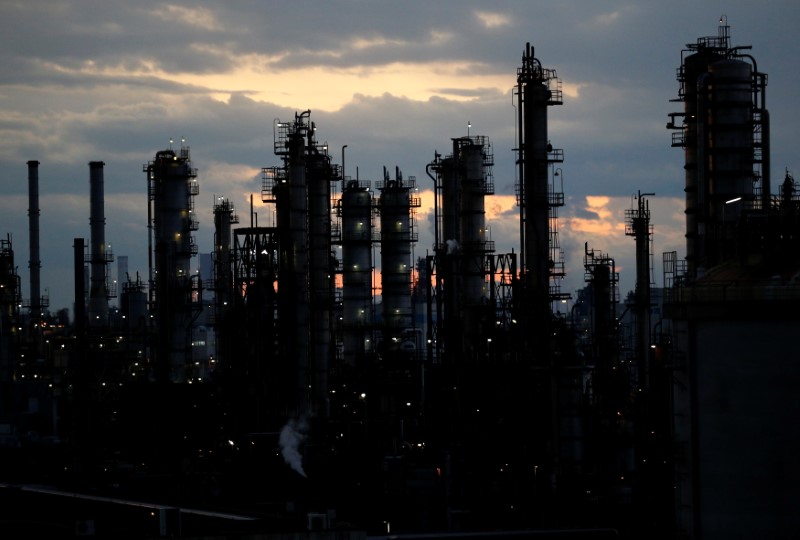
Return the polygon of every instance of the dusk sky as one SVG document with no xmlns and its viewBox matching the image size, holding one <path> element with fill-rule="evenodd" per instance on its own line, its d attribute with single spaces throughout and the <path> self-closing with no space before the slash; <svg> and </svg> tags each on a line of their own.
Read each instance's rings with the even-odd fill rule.
<svg viewBox="0 0 800 540">
<path fill-rule="evenodd" d="M 498 252 L 519 251 L 518 212 L 514 199 L 515 110 L 512 94 L 526 41 L 546 68 L 555 69 L 563 83 L 564 105 L 549 108 L 549 132 L 553 147 L 564 149 L 563 184 L 567 205 L 560 209 L 560 237 L 569 272 L 561 290 L 569 293 L 583 286 L 584 243 L 615 258 L 621 279 L 620 296 L 634 287 L 634 241 L 624 235 L 624 214 L 637 191 L 656 193 L 651 199 L 656 286 L 662 283 L 661 252 L 675 250 L 683 258 L 683 151 L 672 147 L 667 114 L 682 110 L 676 77 L 683 49 L 699 37 L 717 35 L 720 16 L 727 16 L 733 45 L 751 46 L 759 70 L 768 74 L 767 105 L 771 115 L 772 191 L 786 171 L 795 172 L 800 161 L 800 109 L 796 103 L 800 84 L 800 1 L 611 0 L 382 2 L 378 1 L 204 1 L 198 2 L 4 0 L 0 9 L 0 236 L 11 235 L 25 300 L 29 298 L 27 160 L 40 160 L 42 288 L 49 291 L 51 310 L 72 306 L 72 246 L 74 237 L 89 238 L 89 161 L 105 161 L 106 240 L 116 254 L 129 256 L 129 271 L 147 278 L 147 194 L 143 166 L 159 151 L 185 136 L 198 177 L 200 194 L 195 201 L 201 228 L 195 235 L 201 252 L 212 251 L 214 196 L 228 197 L 245 222 L 252 193 L 261 225 L 268 218 L 260 203 L 260 168 L 281 164 L 273 153 L 273 123 L 310 108 L 320 142 L 327 142 L 337 164 L 345 144 L 347 175 L 380 181 L 384 166 L 417 178 L 424 204 L 417 215 L 417 257 L 431 249 L 430 192 L 432 184 L 424 170 L 436 152 L 450 154 L 452 138 L 470 134 L 488 136 L 494 146 L 496 195 L 487 199 L 487 216 Z"/>
</svg>

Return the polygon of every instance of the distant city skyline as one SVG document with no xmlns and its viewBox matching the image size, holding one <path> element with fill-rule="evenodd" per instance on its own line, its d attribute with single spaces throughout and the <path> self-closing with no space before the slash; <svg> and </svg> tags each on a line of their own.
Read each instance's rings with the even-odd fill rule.
<svg viewBox="0 0 800 540">
<path fill-rule="evenodd" d="M 105 161 L 106 238 L 116 256 L 127 256 L 129 272 L 147 277 L 147 192 L 142 166 L 161 150 L 185 136 L 199 180 L 197 244 L 201 253 L 212 251 L 214 197 L 228 197 L 246 223 L 251 193 L 262 225 L 270 219 L 260 205 L 260 168 L 280 164 L 273 152 L 273 119 L 291 120 L 295 112 L 310 109 L 319 142 L 327 142 L 335 163 L 342 163 L 342 147 L 346 145 L 346 175 L 379 181 L 384 167 L 417 177 L 422 205 L 417 214 L 417 257 L 432 249 L 431 183 L 424 170 L 436 152 L 449 154 L 452 138 L 470 134 L 487 136 L 493 144 L 496 194 L 486 200 L 488 223 L 498 252 L 519 251 L 518 216 L 514 193 L 515 115 L 511 92 L 526 41 L 545 67 L 555 69 L 563 83 L 564 105 L 550 108 L 549 131 L 553 146 L 565 150 L 561 173 L 566 203 L 560 210 L 560 240 L 568 264 L 562 292 L 582 288 L 584 243 L 615 258 L 620 276 L 620 297 L 634 287 L 634 240 L 624 235 L 624 215 L 637 191 L 656 193 L 651 199 L 655 283 L 661 285 L 661 252 L 672 251 L 685 256 L 682 151 L 671 147 L 666 115 L 679 110 L 676 74 L 686 44 L 716 33 L 721 14 L 731 27 L 732 45 L 750 46 L 759 70 L 769 75 L 766 103 L 771 115 L 772 191 L 788 169 L 794 171 L 800 130 L 800 113 L 794 101 L 800 78 L 795 66 L 800 47 L 794 36 L 800 17 L 800 5 L 786 1 L 757 6 L 749 2 L 612 2 L 541 4 L 505 2 L 488 7 L 479 2 L 383 3 L 342 1 L 310 4 L 275 2 L 232 7 L 221 1 L 197 6 L 182 3 L 70 2 L 5 3 L 0 9 L 2 51 L 0 55 L 0 235 L 11 234 L 25 300 L 29 298 L 27 160 L 39 160 L 42 286 L 49 294 L 51 311 L 72 306 L 72 238 L 89 238 L 89 161 Z"/>
</svg>

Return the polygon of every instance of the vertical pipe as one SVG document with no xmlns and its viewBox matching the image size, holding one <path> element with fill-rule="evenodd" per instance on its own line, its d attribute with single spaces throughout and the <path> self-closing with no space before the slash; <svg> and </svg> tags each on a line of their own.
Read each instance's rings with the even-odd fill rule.
<svg viewBox="0 0 800 540">
<path fill-rule="evenodd" d="M 28 167 L 29 209 L 29 237 L 30 257 L 29 262 L 30 276 L 30 313 L 32 317 L 38 320 L 41 316 L 41 310 L 40 273 L 41 267 L 39 237 L 39 218 L 40 214 L 39 203 L 38 167 L 40 162 L 32 160 L 27 162 Z"/>
<path fill-rule="evenodd" d="M 81 339 L 85 329 L 86 317 L 85 290 L 84 279 L 84 238 L 74 238 L 74 314 L 76 330 L 79 339 Z"/>
<path fill-rule="evenodd" d="M 526 271 L 525 254 L 525 249 L 526 241 L 525 236 L 526 232 L 525 181 L 525 154 L 524 149 L 525 145 L 524 132 L 524 109 L 526 105 L 524 98 L 523 83 L 523 78 L 518 76 L 517 93 L 517 138 L 518 136 L 517 149 L 518 185 L 518 204 L 520 208 L 520 275 L 524 276 Z M 527 54 L 523 58 L 523 70 L 527 60 Z M 529 42 L 527 45 L 529 50 Z"/>
<path fill-rule="evenodd" d="M 761 111 L 762 127 L 762 157 L 763 161 L 762 166 L 762 210 L 769 211 L 771 199 L 771 156 L 770 125 L 769 112 L 763 107 Z"/>
<path fill-rule="evenodd" d="M 649 392 L 650 314 L 651 293 L 650 288 L 650 223 L 649 202 L 639 193 L 637 213 L 632 222 L 636 248 L 636 275 L 635 294 L 637 339 L 636 346 L 640 372 L 640 380 L 645 392 Z"/>
<path fill-rule="evenodd" d="M 345 157 L 345 150 L 349 145 L 343 145 L 341 151 L 342 156 L 341 177 L 342 175 L 341 182 L 341 192 L 343 193 L 346 186 Z"/>
<path fill-rule="evenodd" d="M 70 439 L 75 458 L 74 472 L 80 475 L 87 450 L 91 447 L 88 443 L 89 436 L 89 404 L 91 372 L 87 351 L 86 336 L 86 312 L 85 295 L 84 256 L 85 242 L 83 238 L 74 238 L 73 249 L 75 342 L 70 361 L 70 370 L 72 374 L 73 400 Z"/>
<path fill-rule="evenodd" d="M 153 218 L 154 196 L 154 168 L 152 163 L 144 166 L 144 171 L 147 176 L 147 210 L 148 214 L 147 218 L 148 240 L 148 308 L 153 308 L 155 298 L 154 294 L 155 290 L 154 277 L 154 223 Z"/>
</svg>

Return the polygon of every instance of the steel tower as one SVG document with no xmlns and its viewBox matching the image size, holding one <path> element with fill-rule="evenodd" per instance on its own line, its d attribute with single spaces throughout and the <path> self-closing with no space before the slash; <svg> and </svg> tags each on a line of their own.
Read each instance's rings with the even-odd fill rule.
<svg viewBox="0 0 800 540">
<path fill-rule="evenodd" d="M 550 305 L 552 298 L 550 286 L 552 274 L 557 263 L 552 258 L 550 221 L 553 207 L 563 205 L 563 196 L 556 198 L 550 185 L 549 168 L 552 164 L 563 161 L 563 150 L 553 149 L 548 137 L 548 107 L 562 104 L 561 82 L 557 77 L 555 70 L 543 68 L 539 60 L 534 57 L 532 48 L 528 42 L 522 58 L 522 65 L 517 71 L 518 157 L 517 161 L 518 169 L 517 196 L 520 209 L 521 265 L 525 309 L 520 315 L 529 341 L 536 344 L 537 350 L 543 354 L 548 348 L 550 319 L 552 315 Z"/>
</svg>

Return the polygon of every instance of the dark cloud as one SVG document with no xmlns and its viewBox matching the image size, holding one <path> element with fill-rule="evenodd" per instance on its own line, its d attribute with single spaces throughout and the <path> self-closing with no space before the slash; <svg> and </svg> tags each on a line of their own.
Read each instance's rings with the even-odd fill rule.
<svg viewBox="0 0 800 540">
<path fill-rule="evenodd" d="M 595 212 L 590 210 L 590 209 L 578 206 L 573 209 L 572 213 L 574 217 L 582 219 L 596 220 L 600 219 L 600 215 Z"/>
<path fill-rule="evenodd" d="M 455 96 L 473 98 L 480 98 L 484 97 L 489 98 L 498 98 L 498 90 L 494 88 L 472 88 L 468 89 L 456 88 L 432 88 L 431 91 L 437 94 L 449 96 Z"/>
<path fill-rule="evenodd" d="M 70 274 L 72 238 L 88 235 L 88 160 L 105 160 L 108 234 L 116 253 L 131 256 L 131 269 L 146 270 L 146 193 L 142 166 L 173 138 L 187 137 L 200 182 L 198 243 L 203 251 L 211 247 L 210 197 L 215 193 L 231 197 L 242 210 L 247 192 L 259 193 L 258 169 L 279 163 L 272 152 L 274 119 L 291 119 L 296 111 L 311 107 L 320 140 L 327 142 L 338 163 L 343 145 L 347 145 L 347 175 L 379 180 L 384 166 L 416 177 L 421 188 L 431 186 L 425 168 L 436 152 L 450 154 L 453 139 L 467 133 L 487 135 L 493 144 L 495 189 L 498 196 L 514 194 L 516 131 L 511 91 L 525 43 L 529 41 L 545 67 L 555 69 L 564 84 L 564 105 L 549 110 L 549 132 L 553 145 L 566 153 L 560 177 L 568 202 L 560 215 L 598 219 L 598 214 L 585 210 L 586 195 L 608 195 L 623 199 L 640 190 L 666 198 L 683 196 L 682 150 L 670 147 L 670 132 L 664 128 L 668 113 L 678 111 L 676 73 L 684 46 L 702 36 L 716 34 L 718 15 L 727 14 L 734 43 L 752 46 L 760 69 L 770 75 L 766 101 L 772 113 L 772 176 L 782 176 L 784 166 L 796 170 L 800 117 L 795 97 L 800 75 L 795 65 L 800 49 L 794 33 L 800 5 L 787 0 L 770 3 L 769 9 L 745 0 L 728 2 L 570 1 L 543 5 L 520 0 L 495 5 L 471 0 L 434 2 L 377 2 L 358 0 L 313 3 L 275 0 L 265 2 L 77 0 L 37 1 L 0 4 L 0 189 L 7 202 L 0 217 L 0 234 L 13 233 L 21 273 L 26 273 L 26 160 L 41 160 L 42 223 L 43 282 L 50 283 L 54 308 L 69 304 L 69 293 L 59 279 Z M 293 95 L 284 78 L 289 71 L 309 67 L 368 75 L 377 67 L 422 64 L 457 70 L 460 75 L 496 77 L 507 89 L 488 87 L 484 80 L 462 87 L 430 81 L 435 97 L 422 101 L 403 97 L 403 88 L 386 88 L 382 95 L 371 96 L 354 86 L 350 102 L 336 112 L 316 110 L 307 102 L 289 107 L 259 100 L 259 86 L 245 88 L 231 77 L 238 67 L 257 59 L 270 71 L 269 87 L 282 95 Z M 560 239 L 579 285 L 584 244 L 601 240 L 565 230 Z M 512 247 L 517 231 L 512 208 L 493 228 L 494 240 Z M 418 223 L 422 239 L 430 239 L 430 215 Z M 628 238 L 601 247 L 631 251 Z M 500 15 L 491 26 L 476 13 L 497 11 Z M 308 82 L 321 95 L 327 91 L 325 78 Z M 206 88 L 203 76 L 213 74 L 218 87 Z"/>
</svg>

